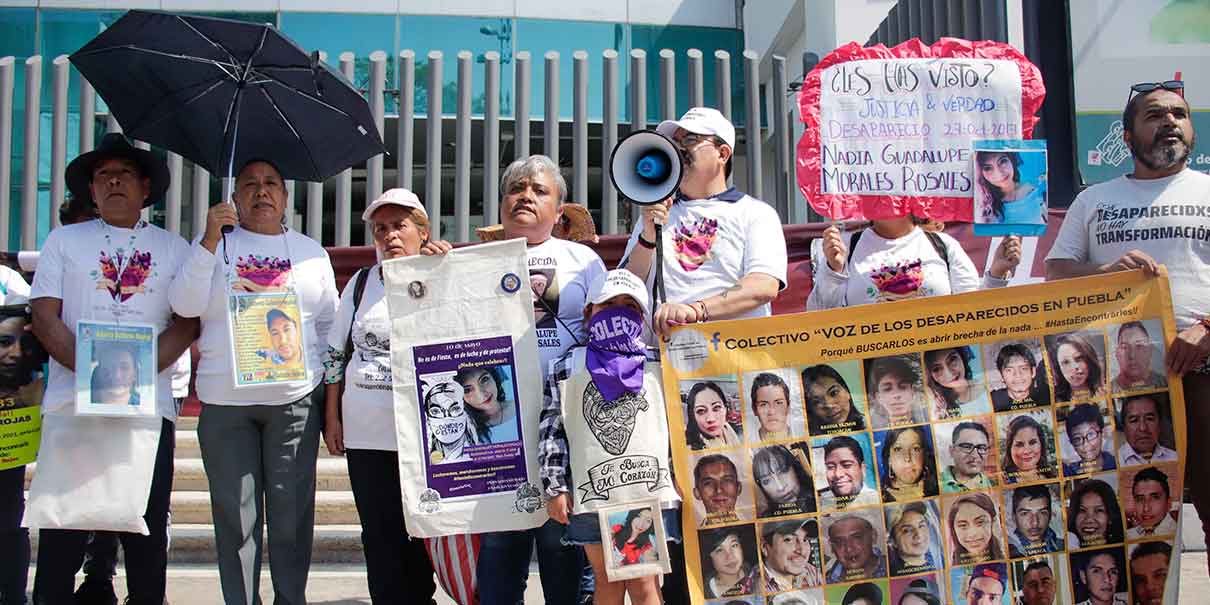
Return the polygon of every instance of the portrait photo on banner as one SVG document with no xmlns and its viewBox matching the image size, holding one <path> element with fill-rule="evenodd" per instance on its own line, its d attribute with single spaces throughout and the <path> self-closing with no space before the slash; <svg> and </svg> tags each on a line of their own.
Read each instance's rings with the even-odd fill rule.
<svg viewBox="0 0 1210 605">
<path fill-rule="evenodd" d="M 961 345 L 947 348 L 927 350 L 923 355 L 928 399 L 930 403 L 930 417 L 935 421 L 992 413 L 992 406 L 986 386 L 981 354 L 975 346 Z"/>
<path fill-rule="evenodd" d="M 809 457 L 809 445 L 805 440 L 791 443 L 750 448 L 752 474 L 756 488 L 755 492 L 757 516 L 763 518 L 817 512 L 816 498 Z"/>
<path fill-rule="evenodd" d="M 804 436 L 804 410 L 801 384 L 797 373 L 791 369 L 773 369 L 746 373 L 742 374 L 741 397 L 747 427 L 752 427 L 747 432 L 747 441 L 753 443 L 775 441 Z"/>
<path fill-rule="evenodd" d="M 232 368 L 236 387 L 258 386 L 306 381 L 308 377 L 307 352 L 310 343 L 306 342 L 297 295 L 291 292 L 277 293 L 231 293 L 228 310 L 234 362 Z"/>
<path fill-rule="evenodd" d="M 1058 438 L 1060 457 L 1064 476 L 1068 477 L 1116 469 L 1116 455 L 1112 414 L 1106 401 L 1100 400 L 1056 407 Z"/>
<path fill-rule="evenodd" d="M 1000 448 L 1002 480 L 1005 485 L 1057 478 L 1059 474 L 1055 445 L 1053 419 L 1050 409 L 1036 409 L 997 414 L 997 432 Z"/>
<path fill-rule="evenodd" d="M 751 479 L 749 461 L 741 455 L 743 450 L 728 451 L 693 454 L 689 459 L 693 474 L 693 487 L 692 492 L 694 516 L 702 527 L 744 521 L 751 521 L 754 517 L 754 485 Z"/>
<path fill-rule="evenodd" d="M 864 603 L 881 604 L 887 603 L 887 599 L 890 595 L 890 589 L 887 579 L 869 580 L 848 585 L 828 586 L 824 591 L 825 603 L 850 603 L 855 605 Z"/>
<path fill-rule="evenodd" d="M 987 380 L 993 407 L 996 413 L 1050 405 L 1051 399 L 1049 374 L 1046 368 L 1044 350 L 1041 340 L 1033 338 L 1001 341 L 984 345 L 983 349 Z"/>
<path fill-rule="evenodd" d="M 1113 547 L 1069 553 L 1069 564 L 1073 581 L 1073 598 L 1078 602 L 1086 602 L 1095 597 L 1098 602 L 1111 603 L 1127 603 L 1127 574 L 1125 552 L 1122 546 Z"/>
<path fill-rule="evenodd" d="M 1098 330 L 1088 330 L 1045 336 L 1045 340 L 1050 367 L 1053 375 L 1054 399 L 1056 403 L 1085 400 L 1105 396 L 1107 391 L 1106 382 L 1107 378 L 1104 333 Z"/>
<path fill-rule="evenodd" d="M 942 572 L 925 574 L 891 579 L 889 583 L 890 590 L 889 599 L 883 603 L 894 605 L 940 605 L 947 603 L 945 587 L 946 583 L 940 579 L 944 576 Z"/>
<path fill-rule="evenodd" d="M 123 416 L 152 416 L 156 414 L 156 340 L 154 327 L 148 325 L 103 323 L 79 321 L 76 332 L 76 413 L 82 415 Z"/>
<path fill-rule="evenodd" d="M 764 522 L 758 525 L 760 543 L 762 587 L 766 595 L 787 591 L 822 586 L 822 555 L 820 550 L 818 521 L 814 518 L 795 519 Z"/>
<path fill-rule="evenodd" d="M 939 493 L 938 476 L 932 438 L 932 428 L 926 424 L 874 432 L 874 441 L 878 472 L 880 480 L 883 503 L 901 502 L 935 496 Z"/>
<path fill-rule="evenodd" d="M 949 570 L 951 603 L 966 605 L 1009 605 L 1008 598 L 1009 593 L 1007 565 L 1001 562 L 983 563 L 968 567 L 957 567 Z"/>
<path fill-rule="evenodd" d="M 35 461 L 39 445 L 42 415 L 40 410 L 45 384 L 41 370 L 47 356 L 40 343 L 27 328 L 30 320 L 24 305 L 0 307 L 0 470 L 22 466 Z"/>
<path fill-rule="evenodd" d="M 679 384 L 683 415 L 686 420 L 685 438 L 689 448 L 695 450 L 711 449 L 741 445 L 744 431 L 742 406 L 738 382 L 735 375 L 720 377 L 705 378 L 692 381 L 683 381 Z"/>
<path fill-rule="evenodd" d="M 936 499 L 889 505 L 884 508 L 887 532 L 886 550 L 890 566 L 889 572 L 891 576 L 907 576 L 942 570 L 945 566 L 939 506 Z"/>
<path fill-rule="evenodd" d="M 934 424 L 933 429 L 939 463 L 941 493 L 954 493 L 994 487 L 1000 483 L 1001 473 L 999 463 L 1000 457 L 995 438 L 996 432 L 994 416 L 979 417 Z"/>
<path fill-rule="evenodd" d="M 1164 364 L 1163 330 L 1160 320 L 1151 320 L 1133 321 L 1108 327 L 1109 346 L 1113 353 L 1109 361 L 1110 389 L 1115 394 L 1168 388 L 1167 370 Z"/>
<path fill-rule="evenodd" d="M 1119 501 L 1120 486 L 1118 473 L 1110 472 L 1092 475 L 1086 478 L 1064 481 L 1063 486 L 1066 506 L 1067 532 L 1067 546 L 1069 550 L 1100 547 L 1106 545 L 1122 543 L 1126 539 L 1121 505 Z"/>
<path fill-rule="evenodd" d="M 1122 489 L 1120 493 L 1126 524 L 1126 537 L 1131 540 L 1164 537 L 1169 538 L 1176 535 L 1184 484 L 1176 463 L 1160 463 L 1150 466 L 1125 469 L 1119 472 Z"/>
<path fill-rule="evenodd" d="M 756 528 L 752 523 L 711 529 L 698 530 L 698 539 L 704 594 L 707 599 L 756 595 L 764 591 L 758 586 L 759 580 Z"/>
<path fill-rule="evenodd" d="M 877 488 L 875 459 L 869 433 L 863 432 L 850 435 L 840 435 L 829 437 L 818 437 L 811 440 L 811 459 L 813 463 L 813 475 L 822 479 L 816 482 L 819 511 L 843 509 L 852 506 L 876 505 L 882 501 Z"/>
<path fill-rule="evenodd" d="M 822 525 L 821 536 L 824 547 L 824 576 L 828 584 L 880 578 L 888 576 L 884 548 L 886 541 L 886 532 L 882 511 L 879 507 L 829 512 L 821 516 Z"/>
<path fill-rule="evenodd" d="M 868 411 L 861 362 L 854 360 L 807 366 L 800 373 L 805 392 L 808 430 L 812 436 L 816 436 L 865 430 L 868 426 Z"/>
<path fill-rule="evenodd" d="M 1011 571 L 1013 591 L 1013 603 L 1021 605 L 1055 605 L 1071 603 L 1067 558 L 1065 554 L 1049 554 L 1030 558 L 1016 560 L 1011 563 Z"/>
<path fill-rule="evenodd" d="M 1133 395 L 1113 400 L 1115 416 L 1118 465 L 1122 468 L 1150 463 L 1178 461 L 1170 401 L 1166 391 Z"/>
<path fill-rule="evenodd" d="M 872 420 L 871 426 L 876 429 L 927 422 L 925 411 L 924 380 L 919 354 L 903 354 L 867 359 L 863 361 L 866 388 L 869 395 Z"/>
<path fill-rule="evenodd" d="M 946 558 L 951 566 L 976 564 L 1006 558 L 1007 552 L 1001 534 L 1001 509 L 998 501 L 999 491 L 982 491 L 944 497 L 942 501 L 945 529 Z"/>
<path fill-rule="evenodd" d="M 1009 556 L 1014 558 L 1033 556 L 1065 550 L 1061 492 L 1059 482 L 1021 486 L 1001 491 Z"/>
<path fill-rule="evenodd" d="M 1010 235 L 1038 236 L 1045 232 L 1048 206 L 1046 141 L 1042 140 L 974 140 L 972 144 L 973 203 L 974 231 L 976 236 Z"/>
</svg>

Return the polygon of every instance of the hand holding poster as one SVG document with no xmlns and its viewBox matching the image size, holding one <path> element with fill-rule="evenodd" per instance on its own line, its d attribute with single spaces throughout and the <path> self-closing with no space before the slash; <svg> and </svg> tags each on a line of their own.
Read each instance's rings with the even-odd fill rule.
<svg viewBox="0 0 1210 605">
<path fill-rule="evenodd" d="M 513 240 L 457 250 L 443 256 L 415 256 L 384 262 L 382 267 L 391 322 L 391 353 L 396 426 L 403 497 L 408 509 L 405 518 L 410 535 L 421 537 L 528 529 L 546 522 L 537 469 L 537 426 L 543 397 L 532 299 L 519 277 L 527 274 L 525 241 Z"/>
<path fill-rule="evenodd" d="M 811 313 L 677 328 L 665 350 L 665 391 L 672 394 L 667 403 L 672 436 L 674 468 L 681 492 L 695 498 L 682 520 L 693 603 L 843 602 L 864 597 L 870 603 L 896 603 L 905 595 L 931 596 L 920 602 L 1017 604 L 1046 584 L 1053 598 L 1028 602 L 1073 603 L 1107 595 L 1116 602 L 1157 592 L 1151 577 L 1168 577 L 1158 584 L 1162 603 L 1176 603 L 1179 506 L 1186 436 L 1182 383 L 1165 375 L 1162 349 L 1175 333 L 1166 278 L 1126 272 L 1080 279 L 1000 290 Z M 768 418 L 729 413 L 731 393 L 748 393 L 767 374 L 790 382 L 786 431 L 761 431 Z M 711 401 L 718 401 L 717 421 L 707 412 Z M 718 489 L 719 478 L 728 478 L 729 490 Z"/>
<path fill-rule="evenodd" d="M 916 38 L 890 49 L 880 45 L 866 49 L 854 42 L 832 51 L 806 76 L 799 100 L 806 128 L 797 148 L 797 173 L 800 191 L 818 212 L 832 219 L 882 219 L 910 214 L 942 220 L 972 221 L 970 202 L 973 192 L 971 142 L 976 139 L 1029 139 L 1045 94 L 1040 71 L 1012 46 L 996 42 L 944 38 L 929 47 Z"/>
</svg>

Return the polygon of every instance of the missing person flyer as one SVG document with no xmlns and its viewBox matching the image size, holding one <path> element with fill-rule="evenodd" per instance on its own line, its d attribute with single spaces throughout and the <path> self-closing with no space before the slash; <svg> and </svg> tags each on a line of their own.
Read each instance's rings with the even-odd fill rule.
<svg viewBox="0 0 1210 605">
<path fill-rule="evenodd" d="M 75 410 L 77 415 L 118 416 L 157 416 L 156 397 L 156 332 L 154 326 L 139 324 L 117 324 L 79 320 L 76 327 L 76 400 Z"/>
<path fill-rule="evenodd" d="M 297 296 L 294 292 L 280 293 L 232 293 L 229 297 L 229 327 L 231 331 L 234 383 L 237 388 L 241 387 L 304 382 L 308 379 L 306 346 Z"/>
<path fill-rule="evenodd" d="M 1122 272 L 1073 280 L 804 314 L 688 326 L 675 330 L 663 356 L 676 477 L 686 498 L 683 526 L 690 590 L 694 603 L 940 603 L 961 604 L 1176 603 L 1180 547 L 1178 533 L 1186 439 L 1182 383 L 1164 368 L 1164 350 L 1175 334 L 1166 274 L 1149 279 L 1140 272 Z"/>
<path fill-rule="evenodd" d="M 414 347 L 413 351 L 420 390 L 422 434 L 427 436 L 426 484 L 444 499 L 514 491 L 526 481 L 526 463 L 518 405 L 511 338 L 505 337 L 474 339 Z"/>
</svg>

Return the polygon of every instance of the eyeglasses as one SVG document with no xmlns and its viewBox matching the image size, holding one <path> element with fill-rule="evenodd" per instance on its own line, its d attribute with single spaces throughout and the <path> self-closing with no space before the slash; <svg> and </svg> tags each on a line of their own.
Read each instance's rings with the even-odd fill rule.
<svg viewBox="0 0 1210 605">
<path fill-rule="evenodd" d="M 426 413 L 428 417 L 433 419 L 456 418 L 462 416 L 464 413 L 462 404 L 456 404 L 447 409 L 439 407 L 434 405 L 427 408 Z"/>
<path fill-rule="evenodd" d="M 977 445 L 969 443 L 958 443 L 954 446 L 965 455 L 969 455 L 976 452 L 981 456 L 986 456 L 990 450 L 989 445 Z"/>
<path fill-rule="evenodd" d="M 1101 436 L 1101 431 L 1091 431 L 1081 435 L 1071 435 L 1070 440 L 1073 446 L 1078 447 L 1095 440 L 1099 440 Z"/>
<path fill-rule="evenodd" d="M 1183 97 L 1184 83 L 1182 80 L 1170 80 L 1162 82 L 1140 83 L 1132 85 L 1128 97 L 1128 102 L 1136 94 L 1143 94 L 1162 89 L 1177 93 Z"/>
<path fill-rule="evenodd" d="M 690 133 L 680 138 L 678 143 L 681 148 L 687 150 L 693 149 L 703 142 L 709 142 L 715 144 L 716 138 L 712 135 L 702 135 Z"/>
</svg>

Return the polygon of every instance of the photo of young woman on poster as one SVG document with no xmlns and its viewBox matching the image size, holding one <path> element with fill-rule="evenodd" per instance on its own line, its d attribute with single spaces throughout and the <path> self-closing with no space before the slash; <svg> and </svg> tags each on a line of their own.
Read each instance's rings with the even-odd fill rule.
<svg viewBox="0 0 1210 605">
<path fill-rule="evenodd" d="M 949 501 L 947 518 L 949 557 L 951 565 L 966 565 L 1004 558 L 1004 552 L 999 538 L 1000 530 L 999 516 L 996 503 L 988 494 L 976 492 L 963 495 Z"/>
<path fill-rule="evenodd" d="M 923 399 L 923 386 L 919 359 L 913 355 L 898 355 L 865 360 L 865 365 L 867 392 L 870 394 L 873 428 L 889 428 L 900 425 L 926 422 Z"/>
<path fill-rule="evenodd" d="M 425 421 L 429 435 L 429 459 L 432 464 L 446 464 L 471 460 L 465 448 L 475 445 L 478 441 L 470 418 L 467 413 L 463 402 L 461 385 L 452 381 L 441 381 L 434 384 L 424 385 L 423 408 L 426 416 Z"/>
<path fill-rule="evenodd" d="M 455 375 L 454 380 L 461 385 L 465 409 L 473 421 L 481 443 L 503 443 L 519 440 L 516 403 L 509 400 L 509 394 L 511 390 L 511 368 L 505 365 L 495 367 L 463 369 Z"/>
<path fill-rule="evenodd" d="M 701 567 L 705 582 L 703 587 L 706 598 L 720 598 L 753 594 L 757 588 L 757 566 L 755 528 L 751 524 L 699 531 L 699 545 L 701 556 Z"/>
<path fill-rule="evenodd" d="M 806 392 L 806 404 L 808 415 L 808 430 L 811 435 L 822 435 L 837 432 L 859 431 L 866 428 L 866 420 L 859 401 L 855 398 L 846 380 L 834 366 L 820 364 L 805 368 L 801 373 Z M 855 366 L 857 362 L 846 362 Z"/>
<path fill-rule="evenodd" d="M 1125 535 L 1124 525 L 1114 486 L 1099 478 L 1076 481 L 1068 502 L 1067 545 L 1069 549 L 1083 548 L 1123 542 Z M 1116 475 L 1104 475 L 1111 478 L 1116 485 Z"/>
<path fill-rule="evenodd" d="M 98 404 L 128 404 L 136 407 L 141 403 L 137 387 L 140 374 L 140 366 L 137 353 L 131 346 L 116 342 L 97 342 L 95 346 L 94 359 L 98 362 L 92 371 L 90 383 L 91 391 L 91 402 Z"/>
<path fill-rule="evenodd" d="M 740 432 L 729 420 L 728 398 L 722 387 L 712 381 L 704 381 L 693 384 L 686 397 L 686 440 L 689 447 L 694 450 L 731 446 L 741 444 Z"/>
<path fill-rule="evenodd" d="M 615 564 L 619 566 L 634 565 L 645 562 L 652 562 L 658 560 L 658 552 L 655 548 L 654 540 L 656 534 L 652 508 L 648 507 L 629 510 L 622 521 L 612 527 L 611 543 L 613 547 L 612 552 Z"/>
<path fill-rule="evenodd" d="M 960 346 L 924 352 L 924 357 L 929 393 L 932 399 L 932 416 L 934 420 L 940 420 L 991 413 L 991 404 L 984 384 L 982 368 L 974 349 L 968 346 Z"/>
<path fill-rule="evenodd" d="M 881 476 L 883 502 L 900 502 L 938 495 L 937 473 L 930 428 L 926 426 L 915 426 L 876 433 L 875 443 L 879 456 L 878 470 Z"/>
<path fill-rule="evenodd" d="M 816 506 L 812 477 L 808 470 L 807 443 L 796 443 L 789 446 L 777 445 L 756 449 L 752 459 L 752 471 L 758 491 L 757 500 L 759 511 L 758 516 L 762 518 L 811 512 L 815 512 Z"/>
<path fill-rule="evenodd" d="M 1050 419 L 1049 411 L 1043 410 L 1039 412 L 1031 412 L 1014 417 L 1004 426 L 1005 416 L 998 419 L 1001 425 L 1003 477 L 1004 482 L 1009 484 L 1033 481 L 1045 478 L 1054 478 L 1058 476 L 1053 449 L 1053 431 L 1049 425 Z"/>
<path fill-rule="evenodd" d="M 1046 337 L 1047 346 L 1054 374 L 1055 400 L 1059 402 L 1075 401 L 1104 396 L 1106 389 L 1105 383 L 1104 342 L 1103 335 L 1098 332 L 1079 333 L 1075 332 Z"/>
<path fill-rule="evenodd" d="M 939 570 L 944 567 L 939 516 L 936 501 L 929 500 L 899 505 L 886 506 L 885 511 L 888 530 L 887 543 L 891 576 L 909 575 Z"/>
<path fill-rule="evenodd" d="M 977 176 L 976 201 L 976 218 L 978 223 L 1031 224 L 1045 224 L 1046 198 L 1046 150 L 976 150 L 974 162 Z M 1029 166 L 1024 165 L 1029 158 Z"/>
</svg>

